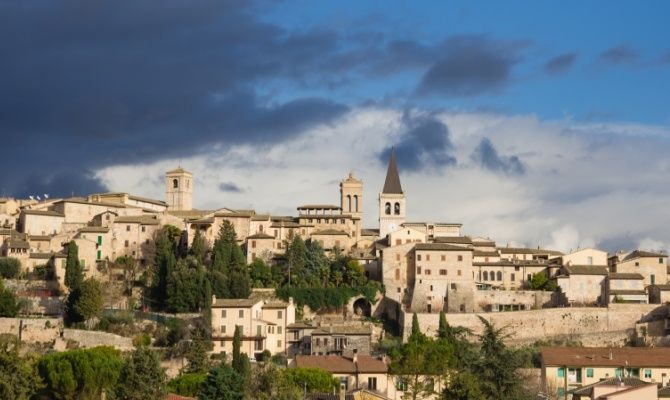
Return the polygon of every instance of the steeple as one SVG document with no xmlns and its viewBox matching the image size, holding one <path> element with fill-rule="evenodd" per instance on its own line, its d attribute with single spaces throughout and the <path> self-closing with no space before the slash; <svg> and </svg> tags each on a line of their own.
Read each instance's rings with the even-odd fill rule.
<svg viewBox="0 0 670 400">
<path fill-rule="evenodd" d="M 392 146 L 388 167 L 385 182 L 382 193 L 389 194 L 403 194 L 398 171 L 396 159 L 395 148 Z"/>
</svg>

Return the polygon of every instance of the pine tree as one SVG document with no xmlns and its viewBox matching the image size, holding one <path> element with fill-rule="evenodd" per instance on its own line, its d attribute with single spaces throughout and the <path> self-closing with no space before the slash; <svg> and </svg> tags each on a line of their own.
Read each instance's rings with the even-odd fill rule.
<svg viewBox="0 0 670 400">
<path fill-rule="evenodd" d="M 83 274 L 78 255 L 78 247 L 74 241 L 70 241 L 67 246 L 67 254 L 65 272 L 64 282 L 66 286 L 71 292 L 77 290 L 83 281 Z"/>
</svg>

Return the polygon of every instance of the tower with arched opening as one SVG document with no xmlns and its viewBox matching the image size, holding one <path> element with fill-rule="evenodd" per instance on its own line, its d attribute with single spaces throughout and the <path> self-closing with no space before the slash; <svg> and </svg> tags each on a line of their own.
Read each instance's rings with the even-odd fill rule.
<svg viewBox="0 0 670 400">
<path fill-rule="evenodd" d="M 170 211 L 187 211 L 192 209 L 193 187 L 193 174 L 180 167 L 176 169 L 166 172 L 165 178 L 166 192 L 166 202 Z"/>
<path fill-rule="evenodd" d="M 400 228 L 405 221 L 406 213 L 406 197 L 402 189 L 399 176 L 396 158 L 395 149 L 392 149 L 390 157 L 385 181 L 383 189 L 379 196 L 379 223 L 380 237 L 383 238 L 388 234 Z"/>
</svg>

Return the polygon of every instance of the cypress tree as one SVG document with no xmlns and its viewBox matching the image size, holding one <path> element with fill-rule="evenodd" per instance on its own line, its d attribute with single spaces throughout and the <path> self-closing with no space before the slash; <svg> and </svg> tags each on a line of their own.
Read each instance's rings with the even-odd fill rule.
<svg viewBox="0 0 670 400">
<path fill-rule="evenodd" d="M 421 331 L 420 328 L 417 314 L 413 313 L 412 321 L 411 332 L 409 339 L 411 341 L 416 341 L 421 339 L 425 337 Z"/>
<path fill-rule="evenodd" d="M 241 334 L 242 334 L 240 326 L 236 326 L 234 334 L 233 343 L 232 365 L 235 370 L 239 372 L 237 367 L 240 365 L 241 353 Z"/>
<path fill-rule="evenodd" d="M 176 258 L 174 252 L 174 245 L 169 236 L 167 230 L 163 229 L 158 232 L 155 242 L 156 246 L 155 263 L 153 272 L 151 294 L 153 302 L 153 307 L 157 309 L 162 309 L 165 307 L 168 295 L 167 290 L 169 275 L 175 270 L 176 262 Z"/>
<path fill-rule="evenodd" d="M 448 325 L 446 319 L 446 317 L 444 311 L 440 311 L 439 320 L 439 324 L 438 331 L 437 335 L 439 339 L 447 339 L 448 335 Z"/>
<path fill-rule="evenodd" d="M 251 292 L 251 288 L 249 270 L 246 263 L 246 259 L 236 239 L 236 234 L 233 225 L 228 221 L 224 221 L 221 227 L 213 249 L 211 271 L 214 279 L 212 281 L 212 289 L 213 293 L 222 298 L 248 298 Z M 219 276 L 214 276 L 218 273 L 222 274 Z"/>
<path fill-rule="evenodd" d="M 196 229 L 191 246 L 188 252 L 188 254 L 194 257 L 200 264 L 204 263 L 206 249 L 205 247 L 205 243 L 204 239 L 201 234 L 199 229 Z"/>
<path fill-rule="evenodd" d="M 83 281 L 83 273 L 78 256 L 78 247 L 74 241 L 70 241 L 67 246 L 67 257 L 66 262 L 64 282 L 67 288 L 72 292 L 78 289 Z"/>
</svg>

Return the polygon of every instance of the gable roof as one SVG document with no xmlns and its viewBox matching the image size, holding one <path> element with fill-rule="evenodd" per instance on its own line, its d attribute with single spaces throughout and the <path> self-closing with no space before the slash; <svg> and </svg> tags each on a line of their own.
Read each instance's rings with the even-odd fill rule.
<svg viewBox="0 0 670 400">
<path fill-rule="evenodd" d="M 386 373 L 388 369 L 386 364 L 380 359 L 370 356 L 361 355 L 357 356 L 357 363 L 354 363 L 352 358 L 335 355 L 317 356 L 307 356 L 297 355 L 295 359 L 295 366 L 301 368 L 318 368 L 333 373 L 345 373 L 349 374 L 362 373 Z"/>
<path fill-rule="evenodd" d="M 417 243 L 415 246 L 415 250 L 427 250 L 450 251 L 473 251 L 473 249 L 468 247 L 460 246 L 453 245 L 445 243 Z"/>
<path fill-rule="evenodd" d="M 395 148 L 392 148 L 389 160 L 388 168 L 382 193 L 389 194 L 403 194 L 399 176 L 397 164 L 396 159 Z"/>
<path fill-rule="evenodd" d="M 589 265 L 569 265 L 563 267 L 569 275 L 608 275 L 607 267 L 603 266 Z"/>
<path fill-rule="evenodd" d="M 615 377 L 577 388 L 569 392 L 574 395 L 583 396 L 591 396 L 593 392 L 593 388 L 597 386 L 617 386 L 622 385 L 627 387 L 632 388 L 643 386 L 649 384 L 641 379 L 630 377 L 626 377 L 622 378 L 618 377 Z"/>
<path fill-rule="evenodd" d="M 616 279 L 627 280 L 643 280 L 644 278 L 641 274 L 637 273 L 611 273 L 609 276 L 610 280 Z"/>
<path fill-rule="evenodd" d="M 669 255 L 665 254 L 639 250 L 635 250 L 630 253 L 624 257 L 622 261 L 626 261 L 631 260 L 637 258 L 665 258 Z"/>
<path fill-rule="evenodd" d="M 650 348 L 634 347 L 612 348 L 580 347 L 550 347 L 542 349 L 541 354 L 543 364 L 549 366 L 608 366 L 619 367 L 623 366 L 636 367 L 670 367 L 670 348 L 658 347 Z"/>
</svg>

